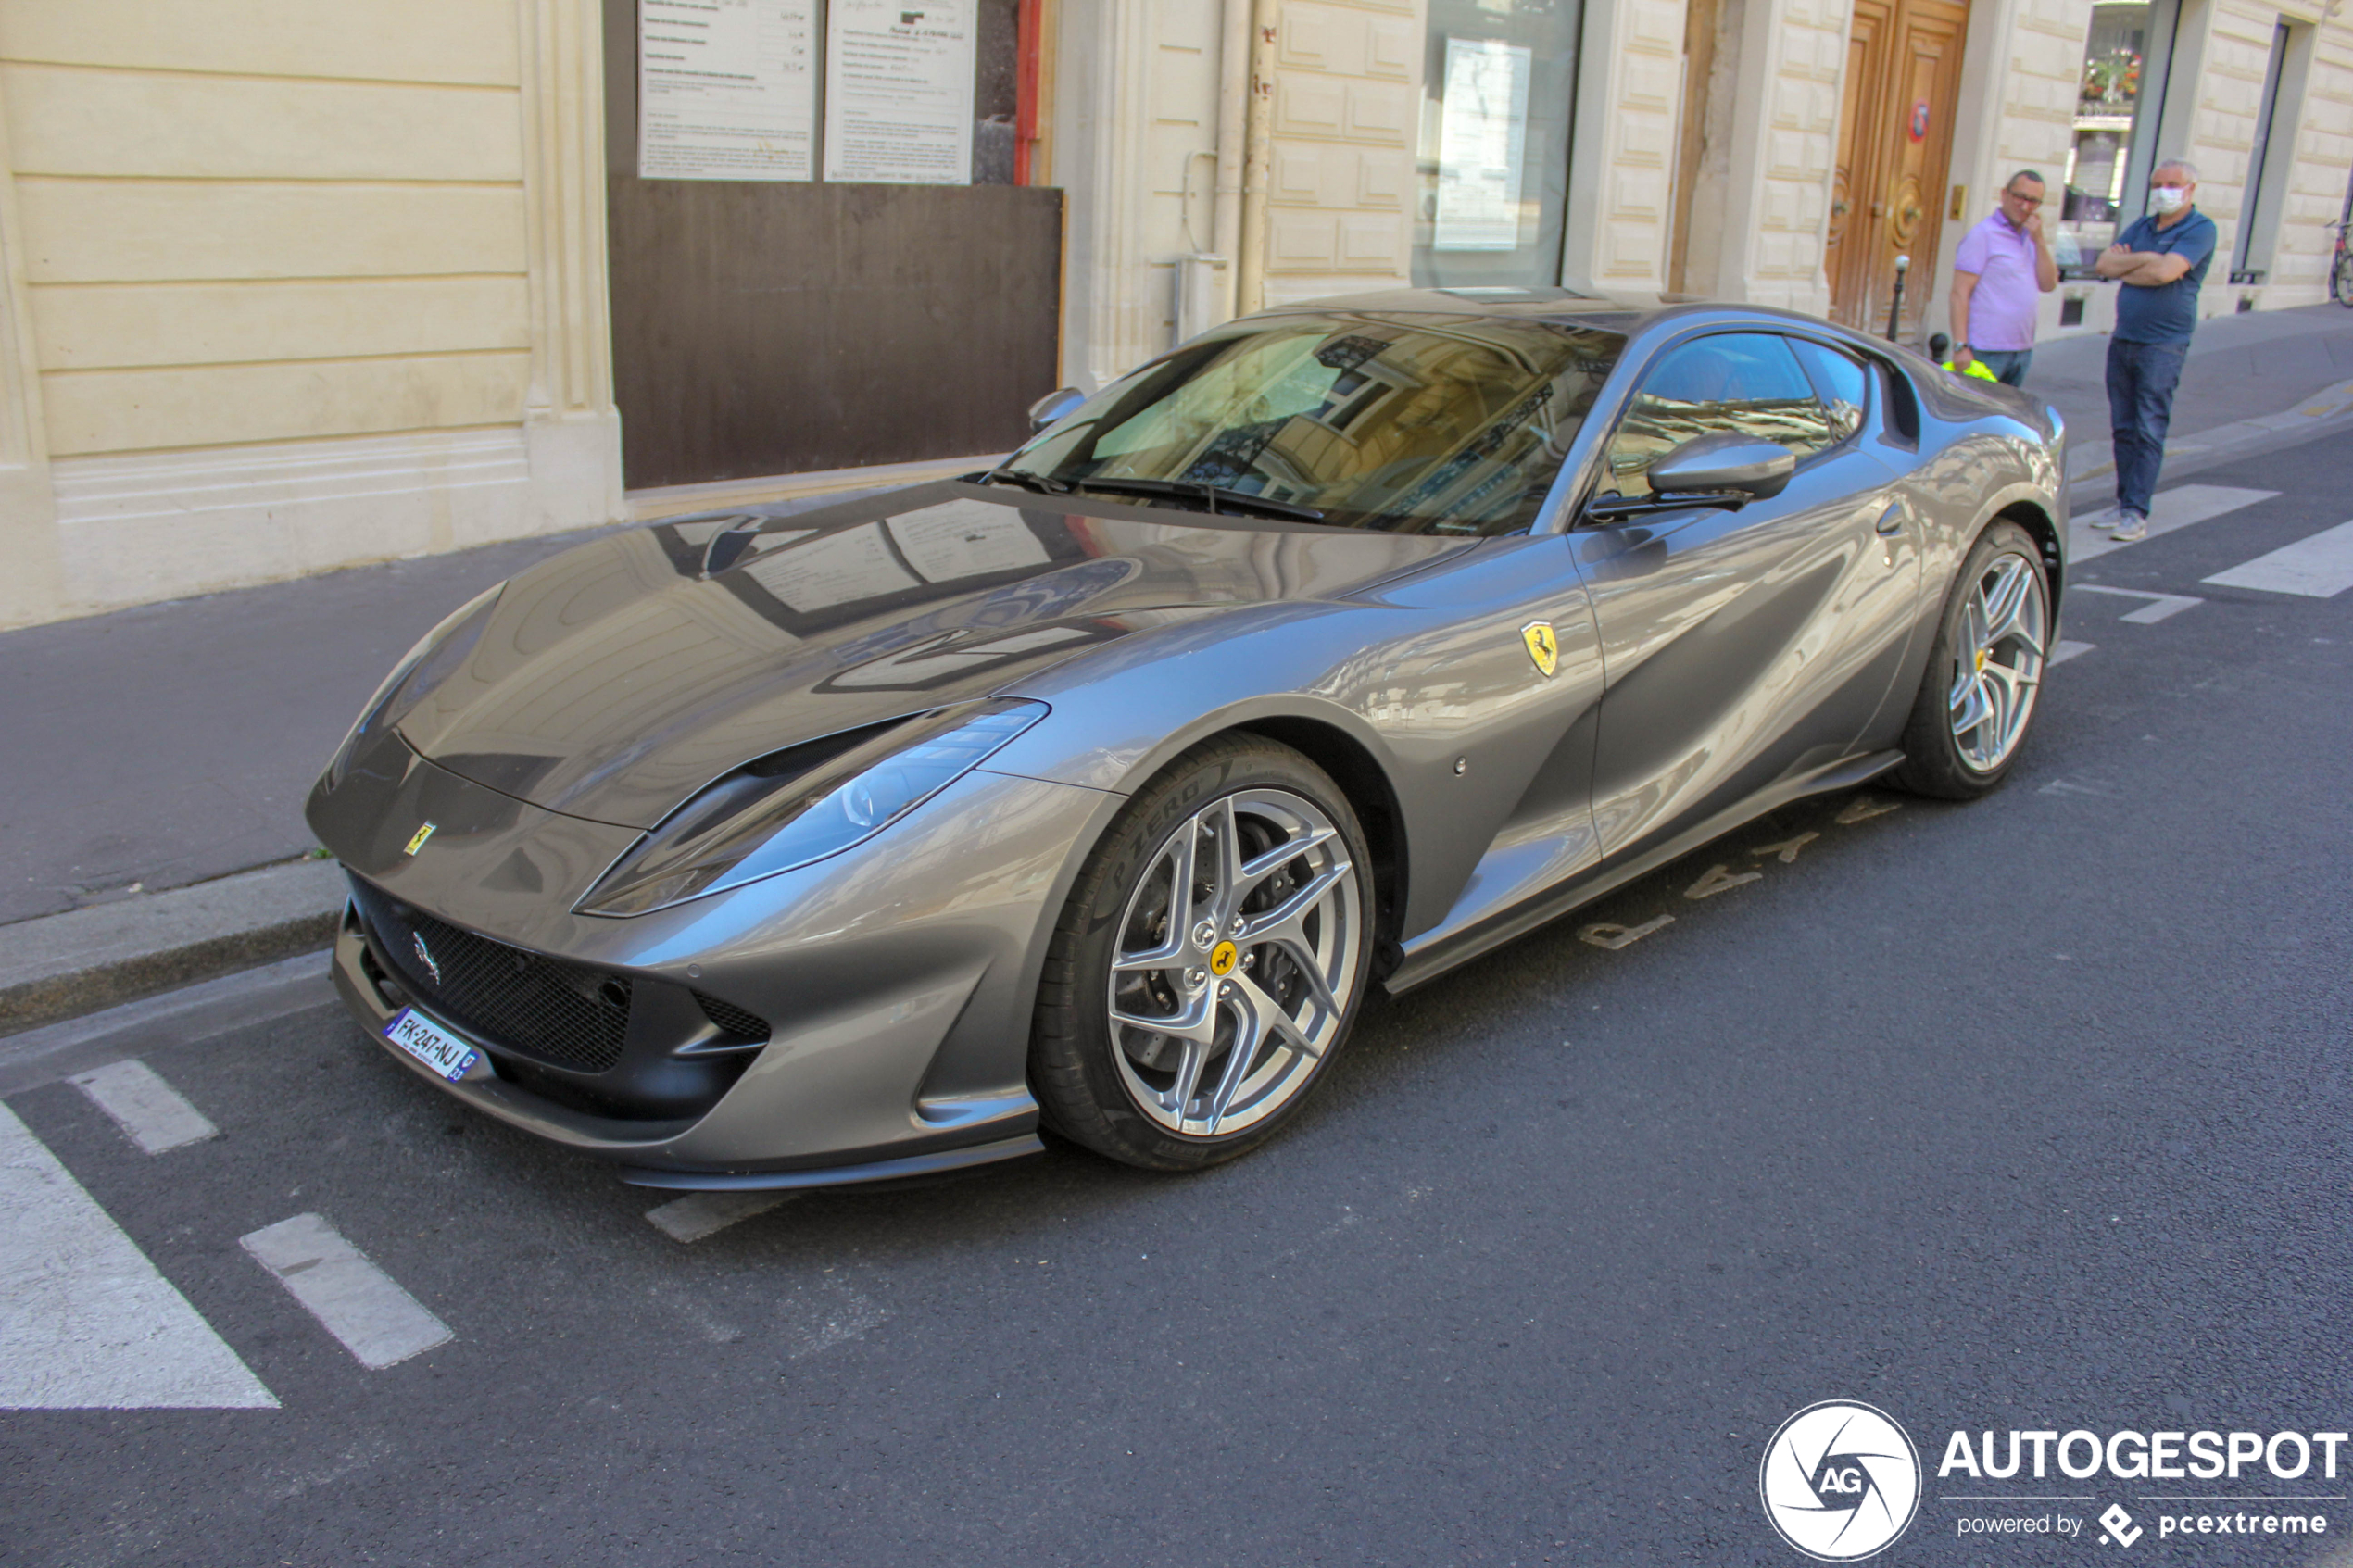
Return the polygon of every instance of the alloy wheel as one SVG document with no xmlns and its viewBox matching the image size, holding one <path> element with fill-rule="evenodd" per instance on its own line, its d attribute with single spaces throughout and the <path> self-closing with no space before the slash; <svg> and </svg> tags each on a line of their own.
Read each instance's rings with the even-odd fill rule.
<svg viewBox="0 0 2353 1568">
<path fill-rule="evenodd" d="M 1137 1107 L 1164 1129 L 1182 1136 L 1205 1138 L 1239 1131 L 1271 1115 L 1302 1091 L 1340 1033 L 1360 985 L 1360 878 L 1340 830 L 1316 805 L 1290 790 L 1257 787 L 1220 797 L 1179 824 L 1154 852 L 1122 913 L 1108 983 L 1109 1018 L 1121 1080 Z"/>
<path fill-rule="evenodd" d="M 2043 576 L 2035 563 L 2016 550 L 2005 550 L 1987 560 L 1971 586 L 1954 641 L 1956 656 L 1946 699 L 1952 733 L 1962 761 L 1976 772 L 1990 772 L 2002 766 L 2024 734 L 2037 698 L 2046 660 L 2048 606 Z"/>
</svg>

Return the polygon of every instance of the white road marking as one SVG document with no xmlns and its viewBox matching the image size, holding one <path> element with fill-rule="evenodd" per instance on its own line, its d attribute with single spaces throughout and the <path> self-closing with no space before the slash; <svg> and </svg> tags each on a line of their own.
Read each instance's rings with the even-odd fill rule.
<svg viewBox="0 0 2353 1568">
<path fill-rule="evenodd" d="M 2142 599 L 2150 602 L 2121 616 L 2120 621 L 2141 624 L 2155 624 L 2183 611 L 2207 602 L 2197 597 L 2095 584 L 2080 583 L 2075 585 L 2079 592 Z"/>
<path fill-rule="evenodd" d="M 1743 884 L 1761 879 L 1763 873 L 1756 872 L 1732 873 L 1727 866 L 1719 863 L 1709 868 L 1697 882 L 1685 891 L 1683 897 L 1689 900 L 1697 901 Z"/>
<path fill-rule="evenodd" d="M 2095 782 L 2082 781 L 2072 778 L 2061 778 L 2041 785 L 2037 793 L 2082 796 L 2095 797 L 2107 797 L 2115 793 L 2108 785 Z"/>
<path fill-rule="evenodd" d="M 217 1127 L 142 1060 L 131 1059 L 71 1076 L 69 1081 L 104 1111 L 146 1153 L 154 1155 L 218 1135 Z"/>
<path fill-rule="evenodd" d="M 2225 486 L 2190 483 L 2154 495 L 2146 536 L 2152 539 L 2276 496 L 2278 492 Z M 2070 554 L 2078 562 L 2132 546 L 2115 542 L 2108 533 L 2093 530 L 2079 522 L 2071 530 Z"/>
<path fill-rule="evenodd" d="M 1586 925 L 1578 932 L 1579 940 L 1608 950 L 1619 950 L 1672 923 L 1675 918 L 1670 915 L 1662 915 L 1635 928 L 1610 922 L 1598 922 Z"/>
<path fill-rule="evenodd" d="M 789 1192 L 752 1191 L 698 1192 L 661 1205 L 645 1213 L 647 1221 L 679 1243 L 691 1245 L 737 1223 L 778 1207 L 799 1194 Z"/>
<path fill-rule="evenodd" d="M 51 1153 L 6 1106 L 0 1106 L 0 1409 L 277 1408 L 276 1399 Z"/>
<path fill-rule="evenodd" d="M 826 1278 L 818 1288 L 824 1298 L 813 1314 L 785 1327 L 787 1359 L 798 1360 L 818 1353 L 856 1337 L 884 1323 L 891 1312 L 840 1281 Z"/>
<path fill-rule="evenodd" d="M 378 1371 L 454 1338 L 453 1332 L 315 1213 L 303 1213 L 241 1237 L 243 1248 L 273 1273 L 297 1300 L 365 1366 Z"/>
<path fill-rule="evenodd" d="M 1833 820 L 1837 825 L 1852 825 L 1900 809 L 1900 802 L 1865 797 L 1855 799 L 1838 812 Z"/>
<path fill-rule="evenodd" d="M 2096 645 L 2061 639 L 2053 650 L 2049 663 L 2054 666 L 2063 663 L 2084 653 L 2095 651 Z"/>
<path fill-rule="evenodd" d="M 1820 836 L 1819 832 L 1808 831 L 1786 841 L 1755 847 L 1748 851 L 1752 856 L 1773 854 L 1784 864 L 1793 864 L 1799 853 L 1804 847 Z"/>
<path fill-rule="evenodd" d="M 2206 583 L 2318 597 L 2331 597 L 2353 585 L 2353 521 L 2345 522 L 2205 579 Z"/>
</svg>

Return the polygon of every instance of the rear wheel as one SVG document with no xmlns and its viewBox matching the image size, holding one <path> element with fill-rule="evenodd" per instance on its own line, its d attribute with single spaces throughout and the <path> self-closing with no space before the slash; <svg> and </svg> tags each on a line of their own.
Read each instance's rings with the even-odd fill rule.
<svg viewBox="0 0 2353 1568">
<path fill-rule="evenodd" d="M 2334 259 L 2332 276 L 2333 295 L 2342 305 L 2353 308 L 2353 246 L 2339 251 Z"/>
<path fill-rule="evenodd" d="M 1189 750 L 1133 798 L 1089 857 L 1051 942 L 1032 1033 L 1032 1084 L 1051 1125 L 1072 1139 L 1124 1162 L 1166 1171 L 1202 1167 L 1238 1155 L 1268 1139 L 1291 1118 L 1346 1039 L 1366 985 L 1372 937 L 1370 863 L 1361 830 L 1345 797 L 1306 757 L 1269 740 L 1235 735 Z"/>
<path fill-rule="evenodd" d="M 1904 739 L 1906 759 L 1892 776 L 1893 782 L 1918 794 L 1950 799 L 1971 799 L 1996 785 L 2012 767 L 2032 722 L 2049 657 L 2050 598 L 2040 546 L 2021 526 L 1998 518 L 1981 533 L 1949 592 L 1927 669 Z"/>
</svg>

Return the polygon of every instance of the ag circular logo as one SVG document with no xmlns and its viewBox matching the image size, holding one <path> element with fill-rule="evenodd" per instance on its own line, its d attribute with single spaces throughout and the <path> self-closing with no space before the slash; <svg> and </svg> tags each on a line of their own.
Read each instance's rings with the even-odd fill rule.
<svg viewBox="0 0 2353 1568">
<path fill-rule="evenodd" d="M 1847 1562 L 1869 1558 L 1898 1539 L 1914 1518 L 1921 1491 L 1921 1469 L 1917 1451 L 1905 1431 L 1884 1412 L 1860 1402 L 1833 1400 L 1809 1406 L 1784 1421 L 1767 1447 L 1760 1469 L 1760 1492 L 1768 1518 L 1791 1547 L 1818 1561 Z"/>
</svg>

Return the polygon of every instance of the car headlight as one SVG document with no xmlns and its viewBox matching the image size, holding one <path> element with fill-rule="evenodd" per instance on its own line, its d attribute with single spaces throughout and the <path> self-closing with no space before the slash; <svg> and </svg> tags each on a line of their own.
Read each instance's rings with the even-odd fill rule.
<svg viewBox="0 0 2353 1568">
<path fill-rule="evenodd" d="M 434 627 L 409 650 L 379 686 L 329 762 L 324 781 L 330 791 L 341 784 L 362 743 L 397 724 L 423 696 L 448 677 L 469 657 L 489 621 L 506 583 L 502 581 L 466 603 Z"/>
<path fill-rule="evenodd" d="M 883 726 L 819 740 L 762 758 L 715 781 L 652 829 L 611 867 L 574 909 L 581 915 L 635 916 L 807 865 L 870 838 L 967 772 L 1046 715 L 1047 705 L 1018 698 L 955 705 Z"/>
</svg>

